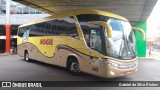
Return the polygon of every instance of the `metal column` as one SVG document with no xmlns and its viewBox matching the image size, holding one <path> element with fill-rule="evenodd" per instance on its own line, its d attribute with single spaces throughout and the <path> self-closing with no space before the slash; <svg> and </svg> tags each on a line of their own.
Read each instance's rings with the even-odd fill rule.
<svg viewBox="0 0 160 90">
<path fill-rule="evenodd" d="M 11 43 L 10 35 L 11 37 L 10 30 L 10 26 L 11 28 L 10 22 L 10 18 L 9 20 L 10 16 L 10 0 L 6 0 L 6 25 L 5 23 L 6 31 L 6 53 L 10 53 L 10 41 Z"/>
</svg>

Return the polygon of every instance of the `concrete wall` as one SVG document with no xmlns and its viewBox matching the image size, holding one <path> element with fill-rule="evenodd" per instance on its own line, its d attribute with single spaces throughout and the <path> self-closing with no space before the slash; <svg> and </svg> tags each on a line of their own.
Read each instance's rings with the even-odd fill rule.
<svg viewBox="0 0 160 90">
<path fill-rule="evenodd" d="M 19 25 L 27 23 L 32 21 L 35 20 L 49 16 L 48 14 L 25 14 L 27 15 L 23 14 L 16 14 L 14 15 L 10 15 L 10 24 L 13 25 Z M 5 23 L 6 20 L 4 19 L 6 19 L 5 16 L 6 15 L 0 15 L 0 25 L 5 25 L 6 21 Z"/>
</svg>

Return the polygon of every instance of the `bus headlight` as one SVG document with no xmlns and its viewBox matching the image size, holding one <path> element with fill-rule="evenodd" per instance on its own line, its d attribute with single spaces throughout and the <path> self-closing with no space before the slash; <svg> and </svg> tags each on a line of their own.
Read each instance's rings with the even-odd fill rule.
<svg viewBox="0 0 160 90">
<path fill-rule="evenodd" d="M 112 71 L 110 71 L 111 76 L 112 75 L 114 75 L 116 74 Z"/>
<path fill-rule="evenodd" d="M 107 61 L 107 63 L 109 66 L 116 67 L 116 69 L 119 65 L 118 64 Z"/>
<path fill-rule="evenodd" d="M 130 64 L 122 65 L 124 64 L 120 65 L 122 64 L 117 64 L 109 61 L 105 61 L 107 65 L 118 69 L 129 69 L 136 68 L 138 64 L 138 62 L 137 62 Z"/>
</svg>

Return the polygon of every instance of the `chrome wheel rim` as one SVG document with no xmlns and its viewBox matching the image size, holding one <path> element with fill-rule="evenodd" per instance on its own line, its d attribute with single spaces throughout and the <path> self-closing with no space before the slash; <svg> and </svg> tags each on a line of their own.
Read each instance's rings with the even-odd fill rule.
<svg viewBox="0 0 160 90">
<path fill-rule="evenodd" d="M 30 60 L 29 59 L 29 55 L 30 54 L 26 53 L 25 58 L 26 61 Z"/>
<path fill-rule="evenodd" d="M 79 64 L 74 62 L 71 64 L 70 70 L 74 72 L 79 72 Z"/>
</svg>

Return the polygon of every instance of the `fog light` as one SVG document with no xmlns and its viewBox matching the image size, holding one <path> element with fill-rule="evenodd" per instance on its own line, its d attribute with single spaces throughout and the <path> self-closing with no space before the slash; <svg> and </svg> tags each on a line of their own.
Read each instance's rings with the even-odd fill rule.
<svg viewBox="0 0 160 90">
<path fill-rule="evenodd" d="M 114 75 L 116 74 L 112 71 L 110 71 L 111 76 L 112 75 Z"/>
</svg>

